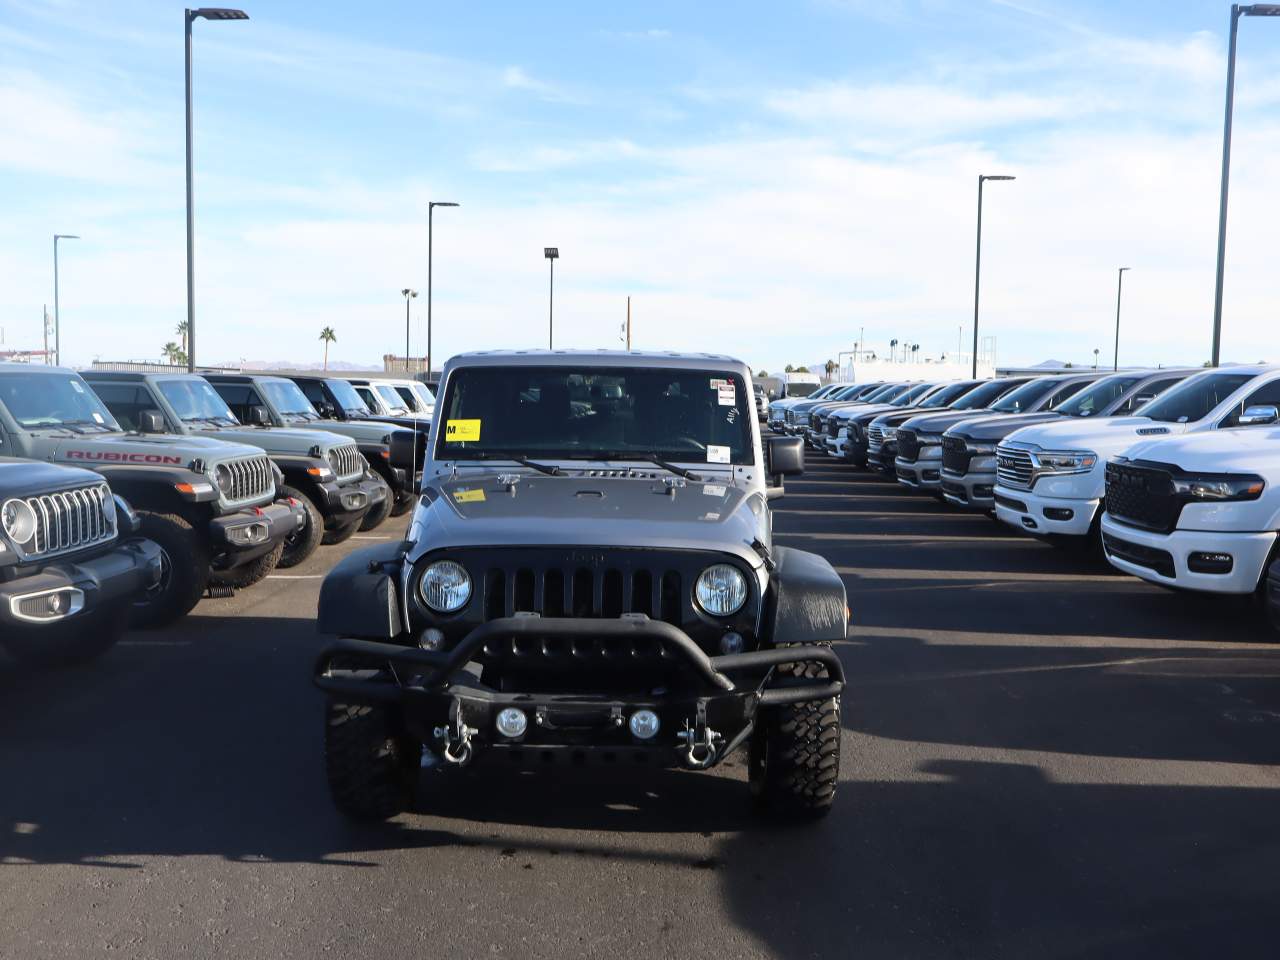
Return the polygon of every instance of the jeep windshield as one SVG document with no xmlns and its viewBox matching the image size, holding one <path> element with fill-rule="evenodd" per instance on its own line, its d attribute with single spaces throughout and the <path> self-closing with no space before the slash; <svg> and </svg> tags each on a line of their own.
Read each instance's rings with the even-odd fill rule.
<svg viewBox="0 0 1280 960">
<path fill-rule="evenodd" d="M 239 426 L 240 424 L 226 403 L 210 384 L 202 379 L 175 379 L 158 381 L 158 388 L 180 421 L 187 423 L 207 423 L 217 426 Z"/>
<path fill-rule="evenodd" d="M 451 373 L 437 419 L 436 459 L 453 461 L 501 459 L 505 455 L 554 460 L 630 460 L 680 463 L 753 465 L 750 398 L 740 375 L 714 370 L 626 367 L 464 367 Z"/>
<path fill-rule="evenodd" d="M 294 381 L 282 379 L 261 379 L 254 384 L 260 389 L 264 397 L 282 419 L 287 422 L 309 422 L 321 419 L 318 413 Z"/>
<path fill-rule="evenodd" d="M 324 382 L 344 412 L 354 417 L 369 417 L 371 412 L 354 388 L 348 381 L 336 379 L 329 379 Z"/>
<path fill-rule="evenodd" d="M 109 411 L 77 374 L 6 372 L 0 376 L 0 401 L 22 428 L 31 430 L 65 429 L 80 433 L 118 432 L 121 428 Z"/>
<path fill-rule="evenodd" d="M 372 388 L 382 400 L 388 412 L 393 415 L 401 416 L 409 413 L 404 400 L 392 385 L 383 383 L 371 384 Z"/>
<path fill-rule="evenodd" d="M 1138 415 L 1157 421 L 1169 423 L 1181 423 L 1196 422 L 1204 418 L 1216 407 L 1242 386 L 1253 379 L 1254 374 L 1234 373 L 1219 373 L 1195 376 L 1172 388 L 1143 407 Z"/>
</svg>

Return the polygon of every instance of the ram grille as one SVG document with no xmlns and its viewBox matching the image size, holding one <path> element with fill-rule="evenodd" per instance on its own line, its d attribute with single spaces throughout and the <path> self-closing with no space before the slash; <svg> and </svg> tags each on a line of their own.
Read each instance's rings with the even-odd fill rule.
<svg viewBox="0 0 1280 960">
<path fill-rule="evenodd" d="M 1174 492 L 1172 476 L 1166 471 L 1127 464 L 1109 463 L 1106 468 L 1106 511 L 1115 520 L 1136 527 L 1166 534 L 1176 528 L 1183 504 Z"/>
<path fill-rule="evenodd" d="M 1018 489 L 1030 489 L 1034 467 L 1030 453 L 1019 448 L 1000 445 L 997 451 L 997 478 L 999 483 L 1005 486 Z"/>
</svg>

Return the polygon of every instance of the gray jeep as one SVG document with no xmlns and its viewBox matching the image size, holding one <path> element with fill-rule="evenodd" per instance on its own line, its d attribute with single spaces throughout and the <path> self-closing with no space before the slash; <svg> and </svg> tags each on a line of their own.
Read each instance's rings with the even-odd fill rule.
<svg viewBox="0 0 1280 960">
<path fill-rule="evenodd" d="M 302 505 L 306 517 L 302 527 L 286 540 L 279 567 L 293 567 L 311 555 L 320 543 L 339 543 L 356 532 L 368 511 L 387 497 L 387 487 L 371 474 L 354 441 L 325 431 L 270 428 L 270 416 L 262 406 L 252 407 L 250 424 L 242 424 L 211 385 L 199 375 L 94 371 L 85 377 L 110 410 L 121 422 L 183 434 L 251 445 L 265 451 L 284 477 L 281 493 Z"/>
<path fill-rule="evenodd" d="M 251 586 L 275 568 L 287 537 L 295 533 L 304 519 L 300 506 L 277 498 L 276 471 L 257 447 L 189 436 L 161 435 L 161 426 L 129 421 L 130 431 L 146 428 L 151 432 L 126 432 L 79 374 L 65 368 L 0 363 L 0 454 L 91 468 L 109 480 L 114 491 L 127 499 L 139 514 L 143 535 L 160 546 L 163 559 L 163 575 L 150 591 L 138 597 L 132 614 L 135 625 L 152 626 L 170 622 L 190 612 L 212 582 L 226 590 Z"/>
<path fill-rule="evenodd" d="M 843 669 L 830 643 L 844 639 L 848 614 L 843 583 L 824 557 L 773 544 L 769 501 L 782 493 L 781 478 L 801 472 L 804 454 L 799 438 L 772 438 L 762 451 L 749 368 L 725 356 L 537 351 L 463 355 L 447 363 L 418 500 L 406 541 L 353 552 L 323 582 L 318 611 L 318 631 L 336 637 L 318 656 L 313 679 L 328 696 L 325 762 L 336 807 L 353 818 L 384 819 L 411 806 L 424 784 L 420 770 L 456 771 L 484 758 L 529 765 L 594 760 L 709 769 L 745 746 L 750 789 L 761 806 L 784 816 L 813 817 L 828 812 L 838 780 Z M 396 461 L 413 456 L 393 443 Z"/>
<path fill-rule="evenodd" d="M 0 456 L 0 645 L 17 660 L 49 665 L 77 662 L 102 654 L 123 635 L 133 601 L 159 581 L 162 564 L 160 547 L 138 537 L 139 522 L 126 503 L 114 494 L 100 474 L 87 470 Z"/>
</svg>

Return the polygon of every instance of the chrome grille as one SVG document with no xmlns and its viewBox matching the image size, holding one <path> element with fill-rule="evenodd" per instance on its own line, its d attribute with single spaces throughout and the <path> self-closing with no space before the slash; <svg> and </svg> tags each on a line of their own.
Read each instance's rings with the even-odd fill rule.
<svg viewBox="0 0 1280 960">
<path fill-rule="evenodd" d="M 882 444 L 884 437 L 884 432 L 881 426 L 871 425 L 868 431 L 868 441 L 869 445 L 878 445 Z"/>
<path fill-rule="evenodd" d="M 236 503 L 260 500 L 274 494 L 274 478 L 269 458 L 265 455 L 247 457 L 229 461 L 224 464 L 231 472 L 232 480 L 231 489 L 223 494 L 228 502 Z"/>
<path fill-rule="evenodd" d="M 24 501 L 33 510 L 36 520 L 33 538 L 18 547 L 26 559 L 43 558 L 80 549 L 111 540 L 116 534 L 115 526 L 107 511 L 107 504 L 113 500 L 108 484 L 102 484 L 28 498 Z"/>
<path fill-rule="evenodd" d="M 332 448 L 328 454 L 328 460 L 339 480 L 349 480 L 357 477 L 364 471 L 365 461 L 359 452 L 357 444 L 353 443 Z"/>
<path fill-rule="evenodd" d="M 997 478 L 999 483 L 1007 487 L 1022 489 L 1029 489 L 1032 482 L 1034 466 L 1030 453 L 1021 449 L 1002 445 L 997 449 Z"/>
</svg>

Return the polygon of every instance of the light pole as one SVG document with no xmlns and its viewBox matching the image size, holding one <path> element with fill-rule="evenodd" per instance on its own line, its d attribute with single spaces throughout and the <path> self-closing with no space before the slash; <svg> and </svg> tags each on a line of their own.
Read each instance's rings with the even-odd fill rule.
<svg viewBox="0 0 1280 960">
<path fill-rule="evenodd" d="M 428 270 L 428 291 L 427 298 L 428 320 L 426 360 L 426 374 L 429 381 L 432 368 L 432 261 L 433 239 L 433 211 L 436 206 L 447 207 L 458 207 L 459 203 L 430 201 L 429 206 Z"/>
<path fill-rule="evenodd" d="M 1123 274 L 1132 268 L 1126 267 L 1119 267 L 1118 272 L 1117 301 L 1116 314 L 1115 351 L 1113 365 L 1113 370 L 1118 370 L 1118 347 L 1120 326 L 1121 306 L 1121 298 L 1123 279 Z"/>
<path fill-rule="evenodd" d="M 544 257 L 549 260 L 550 272 L 549 303 L 549 350 L 553 348 L 553 319 L 554 313 L 553 309 L 554 293 L 554 261 L 559 258 L 558 248 L 554 247 L 546 247 L 544 250 Z"/>
<path fill-rule="evenodd" d="M 55 319 L 55 365 L 61 365 L 60 344 L 59 282 L 58 240 L 63 239 L 79 239 L 79 235 L 66 235 L 54 234 L 53 239 L 54 269 Z"/>
<path fill-rule="evenodd" d="M 1093 368 L 1096 371 L 1098 367 L 1098 360 L 1100 352 L 1100 348 L 1094 348 L 1093 352 L 1095 357 Z"/>
<path fill-rule="evenodd" d="M 979 311 L 982 223 L 984 184 L 987 180 L 996 181 L 1013 181 L 1016 177 L 1007 175 L 979 175 L 978 182 L 977 240 L 976 245 L 974 322 L 973 339 L 972 378 L 977 380 L 977 366 L 979 335 Z"/>
<path fill-rule="evenodd" d="M 405 353 L 406 367 L 406 375 L 409 375 L 410 355 L 410 301 L 418 296 L 418 292 L 410 288 L 404 288 L 401 292 L 405 298 L 406 308 L 406 349 Z"/>
<path fill-rule="evenodd" d="M 213 21 L 236 20 L 248 20 L 248 15 L 242 10 L 227 8 L 189 8 L 184 10 L 185 56 L 185 170 L 186 192 L 186 253 L 187 285 L 188 371 L 194 373 L 195 353 L 194 291 L 194 243 L 192 157 L 193 150 L 192 89 L 192 25 L 195 20 L 202 18 Z"/>
</svg>

